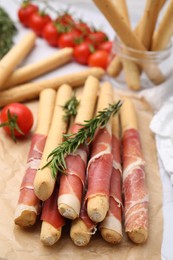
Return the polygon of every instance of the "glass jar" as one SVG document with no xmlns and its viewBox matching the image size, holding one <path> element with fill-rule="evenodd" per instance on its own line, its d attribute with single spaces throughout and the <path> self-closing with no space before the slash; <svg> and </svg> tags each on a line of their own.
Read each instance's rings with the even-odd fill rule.
<svg viewBox="0 0 173 260">
<path fill-rule="evenodd" d="M 140 90 L 156 86 L 161 84 L 165 82 L 170 77 L 173 70 L 171 60 L 172 44 L 170 43 L 166 49 L 159 51 L 144 51 L 136 50 L 126 46 L 122 43 L 118 37 L 115 37 L 113 44 L 111 56 L 111 60 L 118 58 L 119 60 L 119 65 L 116 59 L 115 65 L 116 67 L 115 75 L 111 70 L 111 73 L 109 74 L 109 66 L 108 69 L 108 74 L 114 77 L 112 78 L 117 87 L 120 87 L 124 89 Z"/>
</svg>

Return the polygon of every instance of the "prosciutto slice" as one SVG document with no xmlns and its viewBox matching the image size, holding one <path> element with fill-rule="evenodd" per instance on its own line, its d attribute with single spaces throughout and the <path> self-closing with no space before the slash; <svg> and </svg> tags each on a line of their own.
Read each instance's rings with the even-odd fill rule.
<svg viewBox="0 0 173 260">
<path fill-rule="evenodd" d="M 120 142 L 118 138 L 114 135 L 112 137 L 112 147 L 113 163 L 111 179 L 110 188 L 109 205 L 109 209 L 107 213 L 106 217 L 102 223 L 100 224 L 100 228 L 106 228 L 115 231 L 121 235 L 122 237 L 122 179 L 121 159 L 120 156 Z"/>
<path fill-rule="evenodd" d="M 102 195 L 109 196 L 110 184 L 111 175 L 112 171 L 112 159 L 111 148 L 112 136 L 110 126 L 108 123 L 107 126 L 103 128 L 100 128 L 96 133 L 94 139 L 92 143 L 91 152 L 91 156 L 88 164 L 87 175 L 87 186 L 88 184 L 85 200 L 86 203 L 89 197 L 90 198 L 96 195 Z"/>
<path fill-rule="evenodd" d="M 88 147 L 86 144 L 82 144 L 73 154 L 69 154 L 65 159 L 67 168 L 66 171 L 67 174 L 62 175 L 60 179 L 60 184 L 58 202 L 59 206 L 62 202 L 63 203 L 74 209 L 78 216 L 79 216 L 81 205 L 82 197 L 84 186 L 85 178 L 86 166 L 88 158 L 88 151 L 89 153 Z M 82 126 L 75 124 L 74 124 L 71 130 L 71 133 L 76 133 L 79 129 Z"/>
<path fill-rule="evenodd" d="M 41 216 L 41 220 L 44 221 L 48 222 L 50 224 L 55 228 L 58 229 L 64 226 L 65 224 L 65 220 L 63 216 L 61 216 L 58 210 L 57 203 L 58 189 L 58 185 L 55 185 L 54 191 L 53 192 L 51 196 L 51 197 L 44 202 Z"/>
<path fill-rule="evenodd" d="M 123 188 L 124 196 L 125 218 L 125 231 L 130 232 L 141 229 L 147 230 L 148 226 L 148 194 L 145 183 L 144 158 L 143 160 L 142 154 L 139 134 L 136 129 L 129 129 L 124 132 L 122 141 L 123 157 Z"/>
<path fill-rule="evenodd" d="M 20 207 L 26 210 L 31 210 L 35 212 L 37 214 L 39 214 L 40 206 L 40 201 L 37 197 L 34 192 L 34 187 L 33 185 L 36 172 L 39 166 L 42 155 L 46 140 L 46 136 L 41 134 L 34 134 L 32 138 L 30 149 L 28 156 L 27 163 L 27 169 L 22 181 L 20 188 L 20 193 L 18 201 L 18 211 Z"/>
</svg>

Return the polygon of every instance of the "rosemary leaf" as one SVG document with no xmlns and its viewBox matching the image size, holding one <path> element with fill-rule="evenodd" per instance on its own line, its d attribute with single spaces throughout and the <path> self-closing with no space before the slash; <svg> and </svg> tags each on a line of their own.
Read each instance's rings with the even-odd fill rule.
<svg viewBox="0 0 173 260">
<path fill-rule="evenodd" d="M 79 102 L 75 96 L 72 97 L 72 98 L 67 101 L 63 107 L 64 113 L 65 111 L 64 119 L 66 120 L 70 120 L 68 119 L 72 116 L 75 117 L 77 113 L 77 108 L 79 104 Z"/>
<path fill-rule="evenodd" d="M 74 134 L 67 136 L 66 134 L 66 138 L 64 142 L 63 142 L 49 154 L 48 158 L 48 162 L 44 167 L 43 165 L 42 169 L 48 166 L 50 166 L 52 170 L 52 174 L 55 178 L 57 171 L 58 171 L 62 173 L 65 173 L 66 167 L 65 159 L 64 158 L 69 154 L 75 152 L 78 147 L 82 144 L 86 142 L 88 144 L 92 142 L 96 131 L 99 127 L 104 128 L 108 122 L 111 116 L 114 116 L 119 110 L 122 105 L 121 101 L 116 102 L 118 103 L 110 104 L 107 109 L 106 107 L 104 110 L 98 112 L 97 116 L 90 120 L 85 121 L 85 123 L 81 125 L 82 129 L 81 127 L 76 134 Z"/>
</svg>

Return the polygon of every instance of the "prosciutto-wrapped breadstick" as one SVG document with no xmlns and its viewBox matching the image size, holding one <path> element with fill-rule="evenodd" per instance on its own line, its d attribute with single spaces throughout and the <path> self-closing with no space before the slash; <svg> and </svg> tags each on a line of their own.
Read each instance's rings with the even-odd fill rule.
<svg viewBox="0 0 173 260">
<path fill-rule="evenodd" d="M 110 188 L 109 205 L 109 209 L 107 214 L 104 220 L 100 223 L 99 227 L 101 234 L 104 239 L 105 240 L 110 243 L 115 244 L 119 243 L 122 239 L 122 185 L 122 176 L 121 161 L 120 150 L 119 129 L 119 124 L 118 115 L 112 119 L 112 145 L 113 163 L 113 167 L 112 171 Z"/>
<path fill-rule="evenodd" d="M 10 77 L 8 79 L 2 88 L 2 89 L 6 89 L 26 82 L 37 77 L 54 69 L 55 69 L 72 60 L 73 54 L 73 49 L 71 48 L 63 48 L 52 55 L 35 63 L 29 64 L 14 71 Z"/>
<path fill-rule="evenodd" d="M 29 83 L 17 86 L 0 92 L 0 107 L 13 102 L 22 102 L 26 100 L 30 100 L 36 98 L 42 90 L 49 87 L 57 90 L 62 84 L 68 84 L 73 88 L 81 86 L 85 83 L 86 79 L 91 75 L 99 79 L 104 75 L 104 70 L 100 68 L 94 68 L 94 67 L 82 71 L 69 74 L 61 76 L 51 79 L 47 79 L 42 81 L 38 81 L 33 83 Z"/>
<path fill-rule="evenodd" d="M 59 188 L 57 183 L 56 183 L 52 194 L 49 199 L 44 202 L 41 216 L 42 223 L 41 230 L 40 239 L 43 244 L 48 246 L 52 246 L 53 245 L 60 239 L 62 231 L 62 228 L 65 224 L 65 218 L 61 216 L 58 210 L 57 204 L 58 188 Z"/>
<path fill-rule="evenodd" d="M 135 109 L 130 99 L 125 99 L 120 114 L 122 130 L 122 148 L 123 170 L 123 187 L 124 201 L 125 223 L 125 231 L 128 235 L 131 240 L 136 243 L 141 243 L 145 242 L 148 236 L 148 194 L 145 181 L 146 177 L 145 175 L 144 162 L 138 129 L 136 116 Z"/>
<path fill-rule="evenodd" d="M 67 218 L 72 219 L 79 217 L 80 210 L 82 198 L 83 190 L 85 179 L 85 175 L 89 149 L 86 144 L 82 144 L 74 153 L 68 155 L 65 159 L 67 168 L 66 170 L 67 174 L 62 175 L 60 179 L 60 186 L 58 200 L 58 208 L 61 214 Z M 82 127 L 78 124 L 83 124 L 85 120 L 90 120 L 94 113 L 99 87 L 99 83 L 98 79 L 92 76 L 89 76 L 85 83 L 83 94 L 80 103 L 77 115 L 75 119 L 75 122 L 71 129 L 70 133 L 75 133 Z"/>
<path fill-rule="evenodd" d="M 173 0 L 170 0 L 170 1 L 165 12 L 163 17 L 158 27 L 153 36 L 151 50 L 153 51 L 157 51 L 162 50 L 167 47 L 173 34 Z"/>
<path fill-rule="evenodd" d="M 37 171 L 36 176 L 34 182 L 34 187 L 35 193 L 40 200 L 44 201 L 48 199 L 51 195 L 53 192 L 56 180 L 56 176 L 53 176 L 50 167 L 44 167 L 47 163 L 48 157 L 52 150 L 58 146 L 63 140 L 63 134 L 66 133 L 67 129 L 67 121 L 63 119 L 64 114 L 63 107 L 67 101 L 71 98 L 72 94 L 72 89 L 69 85 L 65 84 L 63 84 L 59 89 L 57 93 L 56 101 L 52 119 L 51 126 L 49 131 L 48 136 L 43 153 L 41 161 L 39 167 L 40 169 Z M 57 175 L 57 172 L 55 172 L 55 175 Z"/>
<path fill-rule="evenodd" d="M 110 181 L 112 170 L 112 156 L 111 152 L 112 130 L 112 121 L 111 118 L 104 128 L 99 128 L 95 135 L 94 139 L 91 146 L 91 152 L 90 159 L 88 164 L 87 173 L 87 186 L 88 184 L 85 200 L 87 207 L 87 211 L 88 215 L 93 222 L 100 222 L 104 219 L 109 208 L 109 193 Z M 110 104 L 113 103 L 113 89 L 111 85 L 106 81 L 101 87 L 98 103 L 97 111 L 100 111 L 105 108 Z"/>
<path fill-rule="evenodd" d="M 75 245 L 80 246 L 87 246 L 90 241 L 92 235 L 94 235 L 97 229 L 96 230 L 96 225 L 88 216 L 86 207 L 84 202 L 83 202 L 80 213 L 80 216 L 76 219 L 72 221 L 70 232 L 70 236 Z"/>
<path fill-rule="evenodd" d="M 30 32 L 22 38 L 19 43 L 16 44 L 0 61 L 0 89 L 2 88 L 8 78 L 11 74 L 15 68 L 26 56 L 33 47 L 35 43 L 36 37 L 36 35 L 32 32 Z"/>
<path fill-rule="evenodd" d="M 51 89 L 46 89 L 41 92 L 40 97 L 38 115 L 37 122 L 37 126 L 34 134 L 32 138 L 30 150 L 28 156 L 27 165 L 28 167 L 22 181 L 20 189 L 20 193 L 14 219 L 15 223 L 16 224 L 22 227 L 28 227 L 34 225 L 36 221 L 37 216 L 40 210 L 40 201 L 37 197 L 34 192 L 34 188 L 33 184 L 37 169 L 39 165 L 43 151 L 45 143 L 49 129 L 52 117 L 56 95 L 56 91 Z"/>
</svg>

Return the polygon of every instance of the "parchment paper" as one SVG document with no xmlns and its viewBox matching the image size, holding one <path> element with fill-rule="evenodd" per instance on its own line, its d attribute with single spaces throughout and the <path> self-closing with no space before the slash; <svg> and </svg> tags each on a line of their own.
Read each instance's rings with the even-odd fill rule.
<svg viewBox="0 0 173 260">
<path fill-rule="evenodd" d="M 19 189 L 21 181 L 25 171 L 27 156 L 30 146 L 30 136 L 15 143 L 0 128 L 0 167 L 1 171 L 0 176 L 0 203 L 1 207 L 0 226 L 0 259 L 16 260 L 25 259 L 35 259 L 48 260 L 58 259 L 58 260 L 71 258 L 71 260 L 86 259 L 110 259 L 132 260 L 144 259 L 157 260 L 161 259 L 162 229 L 162 188 L 157 161 L 157 155 L 154 137 L 149 128 L 149 124 L 152 118 L 152 111 L 147 103 L 136 98 L 133 98 L 137 111 L 140 132 L 144 157 L 146 161 L 146 175 L 150 201 L 149 208 L 149 237 L 146 243 L 142 245 L 137 245 L 129 241 L 126 235 L 120 245 L 111 245 L 104 241 L 98 232 L 93 236 L 89 245 L 83 248 L 79 248 L 73 244 L 69 236 L 69 224 L 63 229 L 63 233 L 59 242 L 52 247 L 46 247 L 42 245 L 39 239 L 40 227 L 40 221 L 32 228 L 24 230 L 14 224 L 14 214 L 19 194 Z M 36 123 L 37 118 L 38 100 L 32 102 L 26 103 L 33 111 Z M 34 132 L 35 124 L 34 126 L 31 134 Z"/>
</svg>

